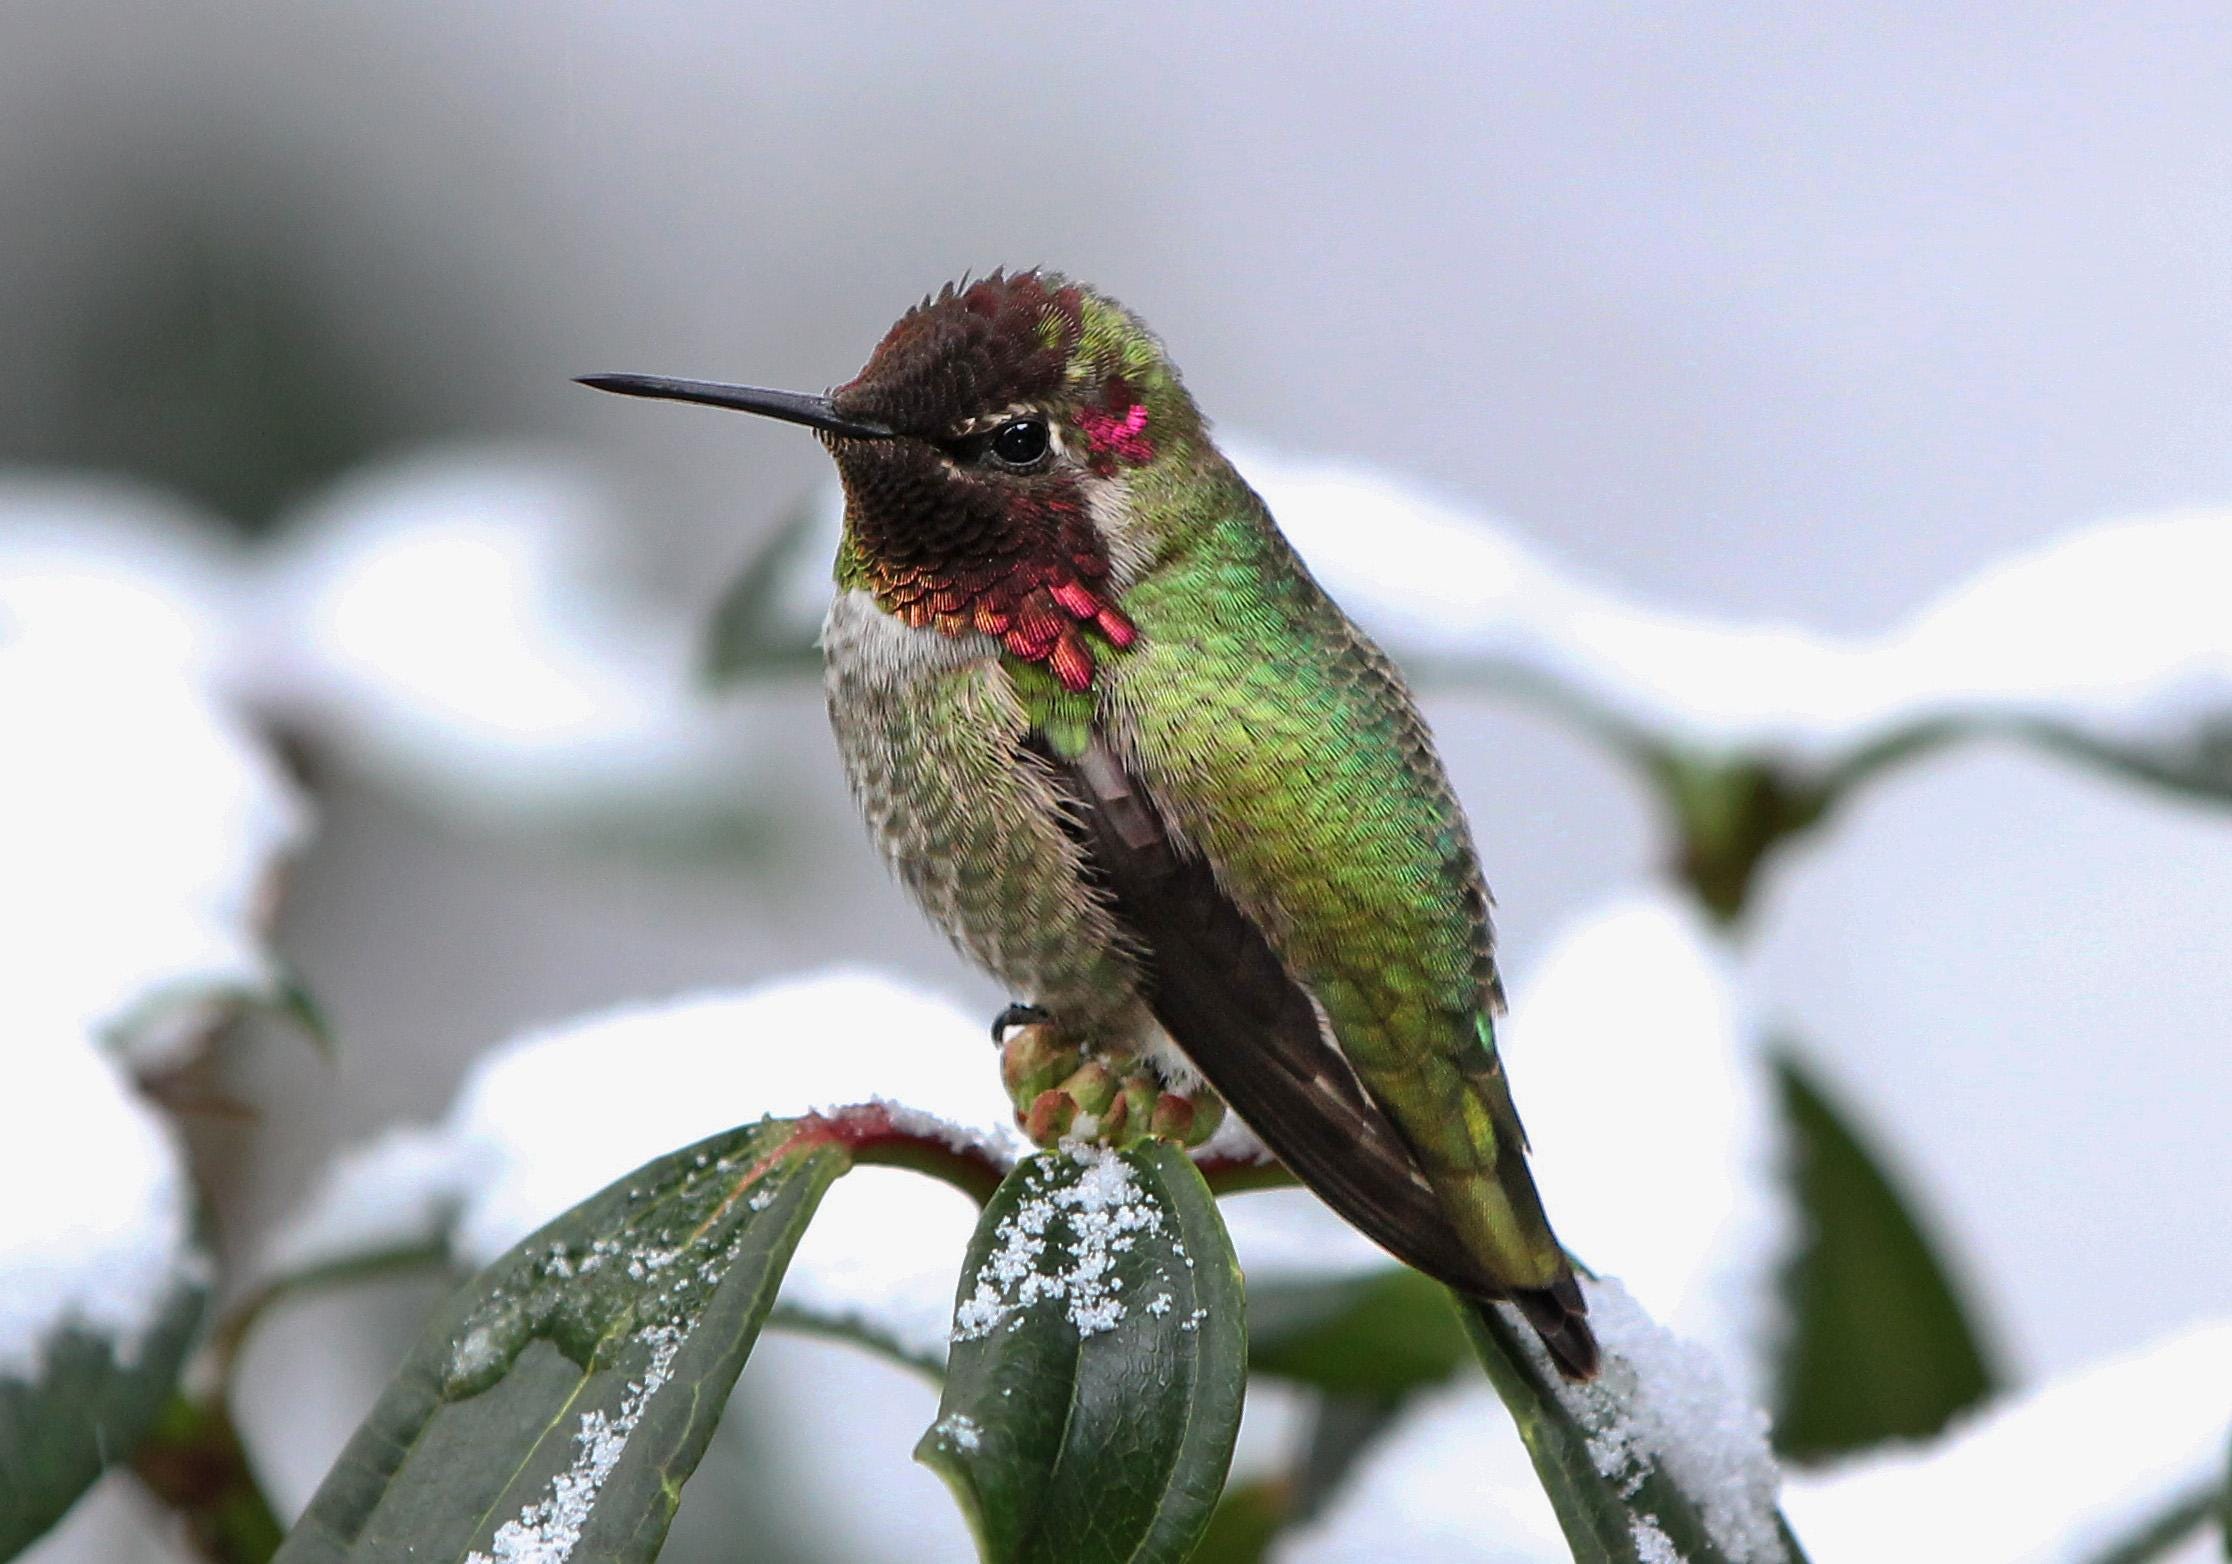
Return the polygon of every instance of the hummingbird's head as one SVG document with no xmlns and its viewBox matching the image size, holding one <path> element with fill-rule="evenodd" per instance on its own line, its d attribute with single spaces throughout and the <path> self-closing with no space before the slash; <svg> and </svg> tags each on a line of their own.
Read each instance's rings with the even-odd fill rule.
<svg viewBox="0 0 2232 1564">
<path fill-rule="evenodd" d="M 1130 645 L 1136 634 L 1120 605 L 1124 590 L 1152 558 L 1156 544 L 1147 495 L 1184 472 L 1202 451 L 1202 419 L 1154 336 L 1121 306 L 1054 273 L 1029 271 L 945 287 L 894 324 L 858 376 L 824 397 L 634 376 L 589 377 L 601 389 L 716 403 L 816 427 L 838 464 L 846 495 L 846 526 L 837 572 L 840 588 L 867 591 L 884 610 L 912 625 L 997 639 L 1012 656 L 1045 665 L 1072 690 L 1091 686 L 1096 654 Z"/>
</svg>

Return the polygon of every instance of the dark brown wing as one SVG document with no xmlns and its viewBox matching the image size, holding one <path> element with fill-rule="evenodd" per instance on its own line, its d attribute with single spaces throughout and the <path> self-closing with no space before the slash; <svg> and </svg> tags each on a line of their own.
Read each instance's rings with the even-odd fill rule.
<svg viewBox="0 0 2232 1564">
<path fill-rule="evenodd" d="M 1452 1231 L 1399 1133 L 1323 1034 L 1318 1011 L 1253 921 L 1221 890 L 1205 860 L 1176 848 L 1142 789 L 1098 740 L 1078 762 L 1063 762 L 1040 751 L 1078 806 L 1076 830 L 1091 870 L 1139 950 L 1147 1003 L 1196 1068 L 1290 1171 L 1354 1226 L 1410 1265 L 1475 1296 L 1501 1295 Z"/>
<path fill-rule="evenodd" d="M 1398 1258 L 1475 1300 L 1512 1297 L 1568 1377 L 1588 1379 L 1598 1368 L 1598 1347 L 1585 1321 L 1585 1302 L 1569 1276 L 1554 1288 L 1513 1293 L 1496 1284 L 1456 1236 L 1392 1120 L 1377 1106 L 1324 1033 L 1318 1010 L 1256 925 L 1219 886 L 1208 863 L 1174 844 L 1143 788 L 1098 738 L 1076 762 L 1033 748 L 1077 807 L 1073 827 L 1091 873 L 1137 948 L 1146 998 L 1155 1016 L 1197 1069 L 1289 1170 L 1353 1226 Z"/>
</svg>

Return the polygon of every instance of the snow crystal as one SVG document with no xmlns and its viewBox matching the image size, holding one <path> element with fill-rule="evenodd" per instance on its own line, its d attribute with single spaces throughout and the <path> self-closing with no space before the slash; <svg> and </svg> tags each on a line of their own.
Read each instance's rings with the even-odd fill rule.
<svg viewBox="0 0 2232 1564">
<path fill-rule="evenodd" d="M 1639 1564 L 1684 1564 L 1683 1556 L 1656 1522 L 1647 1517 L 1638 1517 L 1631 1522 L 1631 1536 L 1637 1551 Z"/>
<path fill-rule="evenodd" d="M 1163 1211 L 1141 1188 L 1123 1157 L 1109 1148 L 1066 1142 L 1064 1148 L 1085 1172 L 1074 1181 L 1028 1194 L 995 1228 L 996 1247 L 979 1268 L 971 1294 L 956 1307 L 952 1334 L 955 1341 L 979 1339 L 1005 1320 L 1045 1299 L 1061 1300 L 1071 1324 L 1082 1338 L 1114 1329 L 1123 1320 L 1122 1280 L 1114 1274 L 1120 1256 L 1134 1246 L 1138 1234 L 1161 1231 Z M 1059 1218 L 1071 1235 L 1067 1246 L 1050 1250 L 1049 1230 Z"/>
<path fill-rule="evenodd" d="M 169 1128 L 145 1106 L 89 1039 L 45 1022 L 9 1036 L 9 1088 L 0 1094 L 0 1188 L 12 1192 L 0 1204 L 0 1380 L 36 1378 L 50 1342 L 66 1327 L 80 1328 L 112 1341 L 119 1363 L 134 1362 L 142 1340 L 180 1286 L 198 1279 L 204 1263 L 192 1240 L 192 1199 L 179 1150 Z"/>
<path fill-rule="evenodd" d="M 1700 1519 L 1723 1554 L 1740 1564 L 1772 1564 L 1786 1557 L 1775 1512 L 1779 1474 L 1768 1447 L 1766 1414 L 1734 1397 L 1713 1356 L 1654 1323 L 1615 1280 L 1585 1280 L 1591 1322 L 1606 1352 L 1605 1368 L 1596 1380 L 1579 1385 L 1557 1376 L 1530 1332 L 1521 1332 L 1568 1411 L 1590 1432 L 1589 1452 L 1600 1474 L 1632 1494 L 1652 1466 L 1664 1470 L 1699 1506 Z"/>
<path fill-rule="evenodd" d="M 1850 1564 L 1901 1557 L 1961 1558 L 1991 1564 L 2050 1564 L 2099 1556 L 2186 1496 L 2221 1487 L 2228 1425 L 2232 1425 L 2232 1322 L 2204 1325 L 1991 1406 L 1933 1441 L 1864 1456 L 1820 1473 L 1794 1474 L 1785 1484 L 1785 1508 L 1815 1564 Z"/>
<path fill-rule="evenodd" d="M 0 1377 L 35 1376 L 56 1333 L 73 1326 L 110 1339 L 119 1362 L 132 1363 L 164 1306 L 206 1266 L 192 1238 L 191 1191 L 170 1129 L 137 1098 L 108 1047 L 149 1068 L 169 1062 L 242 992 L 272 988 L 274 969 L 260 938 L 275 866 L 304 830 L 306 809 L 265 752 L 219 703 L 226 582 L 219 549 L 162 506 L 114 485 L 0 481 L 0 722 L 8 760 L 0 769 L 0 949 L 8 959 L 1 1026 L 9 1071 L 0 1109 L 0 1229 Z"/>
<path fill-rule="evenodd" d="M 950 1413 L 940 1419 L 934 1426 L 933 1432 L 964 1452 L 975 1452 L 981 1445 L 981 1429 L 974 1419 L 962 1413 Z"/>
<path fill-rule="evenodd" d="M 575 1437 L 576 1455 L 567 1469 L 553 1477 L 548 1494 L 497 1529 L 490 1553 L 469 1552 L 466 1564 L 563 1564 L 572 1556 L 603 1487 L 615 1469 L 652 1398 L 665 1386 L 688 1332 L 673 1325 L 657 1325 L 638 1333 L 637 1339 L 653 1349 L 641 1379 L 629 1382 L 617 1413 L 607 1414 L 601 1407 L 582 1414 Z"/>
</svg>

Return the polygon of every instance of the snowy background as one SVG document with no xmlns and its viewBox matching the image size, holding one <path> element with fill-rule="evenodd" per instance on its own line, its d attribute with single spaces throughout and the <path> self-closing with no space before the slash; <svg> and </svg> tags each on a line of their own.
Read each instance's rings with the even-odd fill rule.
<svg viewBox="0 0 2232 1564">
<path fill-rule="evenodd" d="M 183 1167 L 214 1195 L 228 1271 L 266 1255 L 336 1152 L 380 1138 L 421 1152 L 422 1194 L 454 1172 L 427 1126 L 476 1124 L 474 1062 L 577 1016 L 869 963 L 976 1016 L 1003 1002 L 916 920 L 851 823 L 812 686 L 774 675 L 711 700 L 692 684 L 700 631 L 728 577 L 783 523 L 824 503 L 823 458 L 793 431 L 591 398 L 569 375 L 626 367 L 820 387 L 849 375 L 898 308 L 961 269 L 1044 260 L 1101 283 L 1151 319 L 1327 580 L 1435 682 L 1427 702 L 1485 848 L 1516 993 L 1513 1075 L 1579 1206 L 1665 1166 L 1628 1104 L 1527 1078 L 1684 1034 L 1734 1140 L 1754 1074 L 1715 1049 L 1766 1028 L 1796 1037 L 1919 1194 L 2019 1386 L 2130 1361 L 2131 1396 L 2214 1385 L 2214 1408 L 2170 1443 L 2223 1448 L 2227 1298 L 2232 894 L 2232 658 L 2216 608 L 2232 582 L 2232 29 L 2207 6 L 2055 19 L 2028 7 L 1877 8 L 1843 21 L 1762 7 L 1366 13 L 1297 28 L 1278 10 L 1131 7 L 1120 22 L 974 4 L 911 20 L 879 9 L 489 4 L 13 7 L 0 74 L 0 695 L 11 751 L 2 932 L 29 959 L 0 971 L 34 1080 L 135 1154 L 78 1217 L 15 1226 L 15 1254 L 93 1321 L 208 1273 L 186 1230 Z M 1996 730 L 1886 773 L 1771 866 L 1732 953 L 1661 888 L 1662 823 L 1617 746 L 1642 735 L 1819 779 L 1892 733 L 1953 720 Z M 407 1282 L 285 1312 L 252 1343 L 240 1407 L 275 1495 L 299 1504 L 407 1341 L 432 1288 Z M 740 1398 L 883 1405 L 870 1446 L 889 1480 L 797 1548 L 870 1558 L 966 1546 L 937 1481 L 905 1460 L 933 1393 L 842 1346 L 785 1337 L 757 1358 Z M 1716 1294 L 1772 1219 L 1734 1162 L 1683 1169 L 1711 1222 L 1652 1256 L 1602 1254 L 1660 1316 L 1709 1341 L 1745 1307 Z M 293 974 L 338 1040 L 330 1063 L 267 1022 L 228 1042 L 159 1118 L 85 1052 L 96 1036 L 163 1078 L 193 1051 L 207 997 L 279 993 Z M 106 1489 L 38 1552 L 40 1562 L 171 1557 L 127 1493 Z M 835 1494 L 842 1479 L 811 1443 L 757 1446 L 741 1419 L 733 1462 L 799 1494 Z M 137 1296 L 85 1281 L 130 1213 L 162 1242 Z M 1888 1490 L 1792 1494 L 1793 1522 L 1853 1536 Z M 672 1557 L 722 1536 L 721 1499 L 686 1506 Z M 1614 1198 L 1582 1218 L 1592 1256 L 1639 1228 Z M 41 1176 L 15 1125 L 6 1207 Z M 34 1326 L 0 1312 L 0 1364 Z"/>
</svg>

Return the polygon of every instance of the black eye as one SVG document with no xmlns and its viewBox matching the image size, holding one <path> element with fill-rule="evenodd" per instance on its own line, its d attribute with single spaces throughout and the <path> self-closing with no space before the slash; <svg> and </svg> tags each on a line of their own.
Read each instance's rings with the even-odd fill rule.
<svg viewBox="0 0 2232 1564">
<path fill-rule="evenodd" d="M 988 449 L 996 461 L 1003 465 L 1015 468 L 1025 468 L 1035 465 L 1048 453 L 1050 442 L 1048 427 L 1044 420 L 1036 417 L 1011 419 L 997 428 L 992 434 Z"/>
</svg>

